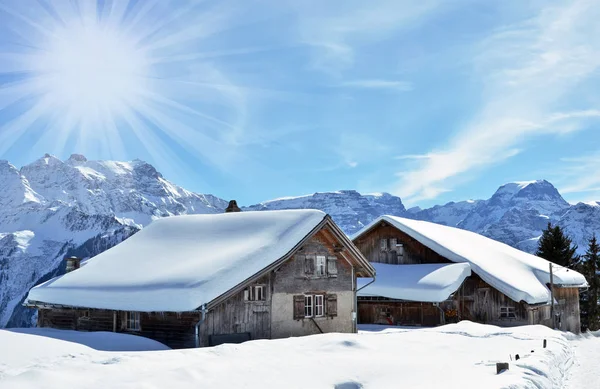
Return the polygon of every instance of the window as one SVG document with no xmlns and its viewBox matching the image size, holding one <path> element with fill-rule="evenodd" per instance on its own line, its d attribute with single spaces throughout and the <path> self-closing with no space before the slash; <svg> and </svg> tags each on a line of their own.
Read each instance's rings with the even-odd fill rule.
<svg viewBox="0 0 600 389">
<path fill-rule="evenodd" d="M 386 251 L 387 249 L 387 239 L 381 239 L 380 243 L 381 251 Z"/>
<path fill-rule="evenodd" d="M 313 295 L 305 295 L 305 300 L 304 309 L 305 313 L 304 316 L 307 317 L 312 317 L 313 315 Z"/>
<path fill-rule="evenodd" d="M 396 251 L 398 256 L 403 257 L 404 255 L 404 249 L 403 244 L 396 244 Z"/>
<path fill-rule="evenodd" d="M 324 315 L 324 296 L 322 295 L 315 295 L 314 298 L 314 316 L 316 317 L 320 317 Z"/>
<path fill-rule="evenodd" d="M 516 318 L 516 314 L 515 309 L 514 307 L 501 307 L 500 310 L 500 317 L 503 318 Z"/>
<path fill-rule="evenodd" d="M 244 292 L 244 297 L 246 301 L 265 301 L 266 299 L 265 286 L 263 285 L 255 285 L 247 288 Z"/>
<path fill-rule="evenodd" d="M 326 273 L 326 257 L 324 256 L 316 256 L 316 275 L 319 276 L 324 276 Z"/>
<path fill-rule="evenodd" d="M 140 324 L 140 313 L 131 311 L 126 313 L 126 329 L 129 330 L 134 331 L 138 331 L 141 329 Z"/>
<path fill-rule="evenodd" d="M 337 294 L 307 294 L 305 295 L 295 295 L 293 298 L 293 309 L 294 319 L 299 320 L 308 318 L 328 316 L 329 317 L 333 317 L 337 316 Z"/>
<path fill-rule="evenodd" d="M 392 250 L 396 250 L 397 243 L 397 239 L 395 238 L 390 238 L 390 249 Z"/>
</svg>

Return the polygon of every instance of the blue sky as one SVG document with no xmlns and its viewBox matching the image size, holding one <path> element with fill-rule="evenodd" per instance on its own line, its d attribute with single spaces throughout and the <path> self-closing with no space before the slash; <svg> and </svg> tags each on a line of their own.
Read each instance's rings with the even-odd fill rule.
<svg viewBox="0 0 600 389">
<path fill-rule="evenodd" d="M 71 153 L 81 153 L 90 159 L 143 159 L 154 164 L 168 179 L 191 190 L 214 194 L 248 204 L 277 197 L 353 188 L 365 193 L 386 191 L 401 196 L 406 204 L 425 206 L 470 198 L 487 198 L 502 183 L 543 178 L 552 181 L 570 202 L 600 200 L 600 15 L 597 1 L 410 1 L 396 0 L 350 1 L 185 1 L 92 1 L 11 0 L 0 2 L 0 157 L 21 167 L 48 152 L 66 160 Z"/>
</svg>

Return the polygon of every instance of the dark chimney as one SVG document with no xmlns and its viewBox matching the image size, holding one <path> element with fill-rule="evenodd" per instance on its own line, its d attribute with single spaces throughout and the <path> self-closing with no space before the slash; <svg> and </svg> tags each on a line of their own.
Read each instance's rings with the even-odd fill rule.
<svg viewBox="0 0 600 389">
<path fill-rule="evenodd" d="M 241 212 L 241 210 L 238 206 L 236 200 L 231 200 L 229 203 L 228 207 L 225 210 L 226 213 L 233 212 Z"/>
<path fill-rule="evenodd" d="M 66 272 L 68 273 L 72 271 L 80 268 L 80 266 L 81 258 L 73 256 L 65 258 L 66 264 Z"/>
</svg>

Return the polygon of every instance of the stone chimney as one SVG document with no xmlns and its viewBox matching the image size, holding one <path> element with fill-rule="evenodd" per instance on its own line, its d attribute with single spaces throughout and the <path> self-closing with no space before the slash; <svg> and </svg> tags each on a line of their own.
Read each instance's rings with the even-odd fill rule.
<svg viewBox="0 0 600 389">
<path fill-rule="evenodd" d="M 80 268 L 80 266 L 81 258 L 73 256 L 65 258 L 66 264 L 66 272 L 68 273 L 75 270 Z"/>
<path fill-rule="evenodd" d="M 228 207 L 225 210 L 226 213 L 233 212 L 241 212 L 241 210 L 238 206 L 236 200 L 231 200 L 229 203 Z"/>
</svg>

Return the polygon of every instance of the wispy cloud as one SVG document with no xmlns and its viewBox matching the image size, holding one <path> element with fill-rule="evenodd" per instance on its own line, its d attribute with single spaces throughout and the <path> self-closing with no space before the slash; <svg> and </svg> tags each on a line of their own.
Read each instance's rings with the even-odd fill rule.
<svg viewBox="0 0 600 389">
<path fill-rule="evenodd" d="M 442 3 L 438 0 L 425 0 L 417 2 L 405 0 L 375 0 L 367 3 L 359 0 L 351 0 L 342 2 L 310 1 L 301 2 L 297 9 L 299 15 L 299 22 L 298 31 L 302 42 L 313 47 L 313 67 L 331 73 L 337 73 L 342 69 L 349 67 L 354 63 L 358 47 L 363 44 L 379 40 L 398 30 L 419 24 Z"/>
<path fill-rule="evenodd" d="M 366 89 L 381 90 L 404 91 L 409 91 L 413 89 L 412 83 L 404 81 L 397 81 L 378 79 L 362 79 L 356 80 L 344 81 L 337 85 L 338 87 L 353 88 Z"/>
<path fill-rule="evenodd" d="M 562 158 L 563 169 L 560 173 L 561 177 L 560 181 L 566 183 L 561 188 L 561 192 L 567 194 L 576 194 L 581 198 L 586 200 L 600 200 L 600 198 L 596 197 L 589 198 L 592 196 L 600 195 L 600 175 L 597 173 L 600 172 L 600 153 L 593 154 L 579 157 L 567 158 Z"/>
<path fill-rule="evenodd" d="M 395 190 L 409 202 L 434 198 L 444 190 L 450 190 L 473 174 L 517 154 L 528 139 L 543 134 L 562 134 L 585 128 L 589 120 L 599 117 L 599 110 L 572 110 L 556 111 L 560 104 L 582 82 L 594 74 L 600 66 L 600 41 L 594 37 L 600 36 L 600 10 L 595 1 L 584 0 L 570 3 L 566 6 L 541 8 L 536 17 L 518 25 L 514 25 L 497 32 L 483 42 L 479 48 L 480 55 L 475 59 L 476 74 L 482 84 L 482 105 L 472 119 L 451 138 L 446 146 L 428 153 L 399 174 L 400 179 Z"/>
</svg>

